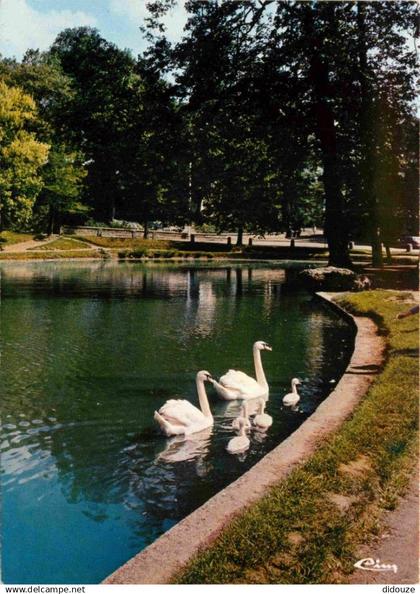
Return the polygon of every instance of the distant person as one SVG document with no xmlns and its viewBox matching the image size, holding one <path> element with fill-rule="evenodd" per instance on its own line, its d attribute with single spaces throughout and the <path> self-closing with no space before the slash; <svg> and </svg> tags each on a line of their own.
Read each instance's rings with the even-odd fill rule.
<svg viewBox="0 0 420 594">
<path fill-rule="evenodd" d="M 404 312 L 400 313 L 397 315 L 397 319 L 402 319 L 419 313 L 419 305 L 416 305 Z"/>
</svg>

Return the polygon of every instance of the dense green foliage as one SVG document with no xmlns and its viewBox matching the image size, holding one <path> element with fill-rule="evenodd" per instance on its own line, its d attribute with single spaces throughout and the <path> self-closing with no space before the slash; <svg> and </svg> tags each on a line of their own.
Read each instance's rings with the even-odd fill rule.
<svg viewBox="0 0 420 594">
<path fill-rule="evenodd" d="M 102 38 L 96 30 L 85 27 L 66 30 L 59 34 L 48 53 L 29 50 L 21 63 L 4 59 L 0 64 L 0 79 L 11 89 L 21 89 L 34 103 L 30 120 L 14 129 L 14 142 L 25 143 L 34 171 L 23 171 L 19 150 L 4 153 L 2 161 L 3 227 L 30 227 L 50 232 L 62 222 L 123 219 L 141 222 L 146 234 L 150 221 L 179 225 L 192 221 L 222 230 L 238 231 L 238 243 L 242 242 L 242 232 L 293 231 L 309 225 L 324 226 L 332 263 L 349 265 L 348 240 L 357 237 L 371 242 L 375 261 L 381 262 L 380 242 L 388 245 L 403 233 L 417 234 L 417 122 L 413 106 L 414 96 L 416 3 L 312 2 L 275 2 L 271 0 L 212 1 L 190 0 L 186 5 L 189 17 L 182 39 L 176 44 L 169 44 L 161 20 L 175 0 L 156 0 L 148 4 L 150 17 L 142 30 L 149 42 L 148 50 L 136 58 Z M 40 145 L 49 145 L 49 156 L 39 154 Z"/>
<path fill-rule="evenodd" d="M 41 167 L 46 163 L 49 149 L 49 145 L 39 142 L 34 133 L 30 131 L 30 124 L 36 117 L 36 108 L 33 99 L 19 88 L 10 87 L 0 80 L 0 193 L 2 198 L 1 205 L 1 222 L 10 228 L 24 227 L 30 220 L 34 203 L 42 187 Z"/>
</svg>

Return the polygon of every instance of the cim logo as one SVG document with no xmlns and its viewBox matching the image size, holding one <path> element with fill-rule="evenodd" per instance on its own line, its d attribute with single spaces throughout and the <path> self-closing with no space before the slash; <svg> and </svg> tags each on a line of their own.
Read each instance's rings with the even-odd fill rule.
<svg viewBox="0 0 420 594">
<path fill-rule="evenodd" d="M 354 567 L 365 570 L 370 571 L 376 571 L 380 572 L 385 571 L 392 571 L 397 574 L 398 570 L 398 565 L 394 564 L 381 563 L 379 559 L 374 560 L 373 558 L 364 558 L 354 563 Z"/>
</svg>

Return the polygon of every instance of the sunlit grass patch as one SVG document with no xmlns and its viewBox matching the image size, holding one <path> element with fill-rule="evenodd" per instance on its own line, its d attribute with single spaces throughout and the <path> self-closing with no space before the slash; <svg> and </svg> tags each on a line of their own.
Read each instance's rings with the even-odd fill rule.
<svg viewBox="0 0 420 594">
<path fill-rule="evenodd" d="M 62 237 L 44 244 L 31 248 L 31 250 L 64 250 L 68 251 L 69 250 L 90 249 L 90 246 L 84 242 L 74 239 L 70 239 Z"/>
<path fill-rule="evenodd" d="M 76 236 L 76 239 L 82 242 L 106 248 L 116 248 L 114 249 L 123 248 L 128 250 L 145 249 L 168 249 L 172 246 L 170 241 L 137 238 L 135 239 L 129 238 L 107 237 L 100 237 L 92 235 L 93 236 Z"/>
<path fill-rule="evenodd" d="M 10 245 L 23 242 L 32 240 L 34 237 L 34 233 L 25 233 L 10 231 L 2 231 L 0 234 L 0 246 Z"/>
<path fill-rule="evenodd" d="M 30 250 L 18 253 L 0 252 L 0 260 L 39 260 L 60 259 L 95 258 L 105 258 L 109 256 L 97 250 L 85 249 L 87 250 Z"/>
</svg>

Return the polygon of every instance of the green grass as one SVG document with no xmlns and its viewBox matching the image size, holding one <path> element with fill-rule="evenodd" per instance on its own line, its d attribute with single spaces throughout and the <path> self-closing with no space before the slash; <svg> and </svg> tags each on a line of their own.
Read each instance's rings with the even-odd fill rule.
<svg viewBox="0 0 420 594">
<path fill-rule="evenodd" d="M 179 241 L 159 240 L 136 238 L 138 239 L 88 236 L 74 236 L 79 240 L 96 245 L 107 248 L 124 250 L 128 254 L 131 252 L 138 252 L 142 250 L 172 250 L 176 256 L 178 252 L 184 253 L 186 252 L 190 253 L 201 252 L 205 254 L 209 253 L 226 255 L 226 254 L 244 257 L 261 258 L 278 258 L 293 254 L 295 255 L 305 255 L 317 254 L 321 251 L 326 253 L 325 250 L 318 248 L 300 248 L 291 251 L 288 246 L 275 247 L 269 246 L 239 247 L 235 245 L 227 245 L 227 243 L 203 242 L 192 243 L 185 241 Z"/>
<path fill-rule="evenodd" d="M 373 291 L 355 294 L 347 294 L 339 299 L 340 304 L 360 315 L 373 316 L 386 337 L 389 356 L 383 370 L 353 414 L 340 430 L 328 439 L 310 459 L 267 493 L 265 497 L 233 521 L 222 533 L 211 547 L 199 553 L 189 566 L 176 578 L 176 583 L 276 583 L 281 584 L 346 583 L 346 576 L 352 572 L 359 546 L 372 540 L 379 531 L 384 511 L 393 508 L 406 487 L 413 469 L 417 463 L 418 373 L 418 315 L 396 322 L 395 315 L 409 307 L 405 294 L 392 291 Z M 338 495 L 347 507 L 344 511 L 332 500 Z"/>
<path fill-rule="evenodd" d="M 32 240 L 34 237 L 34 233 L 25 233 L 10 231 L 2 231 L 0 234 L 0 246 L 10 245 L 23 242 Z"/>
<path fill-rule="evenodd" d="M 125 238 L 107 237 L 85 236 L 75 236 L 76 239 L 82 242 L 106 248 L 111 248 L 115 249 L 124 248 L 128 250 L 132 250 L 144 248 L 151 249 L 169 249 L 174 242 L 139 238 L 137 239 Z"/>
<path fill-rule="evenodd" d="M 90 249 L 90 246 L 85 242 L 80 241 L 75 239 L 70 239 L 65 237 L 61 237 L 57 239 L 45 244 L 31 248 L 31 250 L 64 250 L 68 251 L 69 250 Z"/>
<path fill-rule="evenodd" d="M 37 260 L 60 259 L 87 258 L 108 258 L 109 255 L 98 250 L 85 249 L 87 250 L 49 250 L 51 251 L 43 250 L 30 250 L 19 253 L 0 252 L 0 260 Z"/>
</svg>

